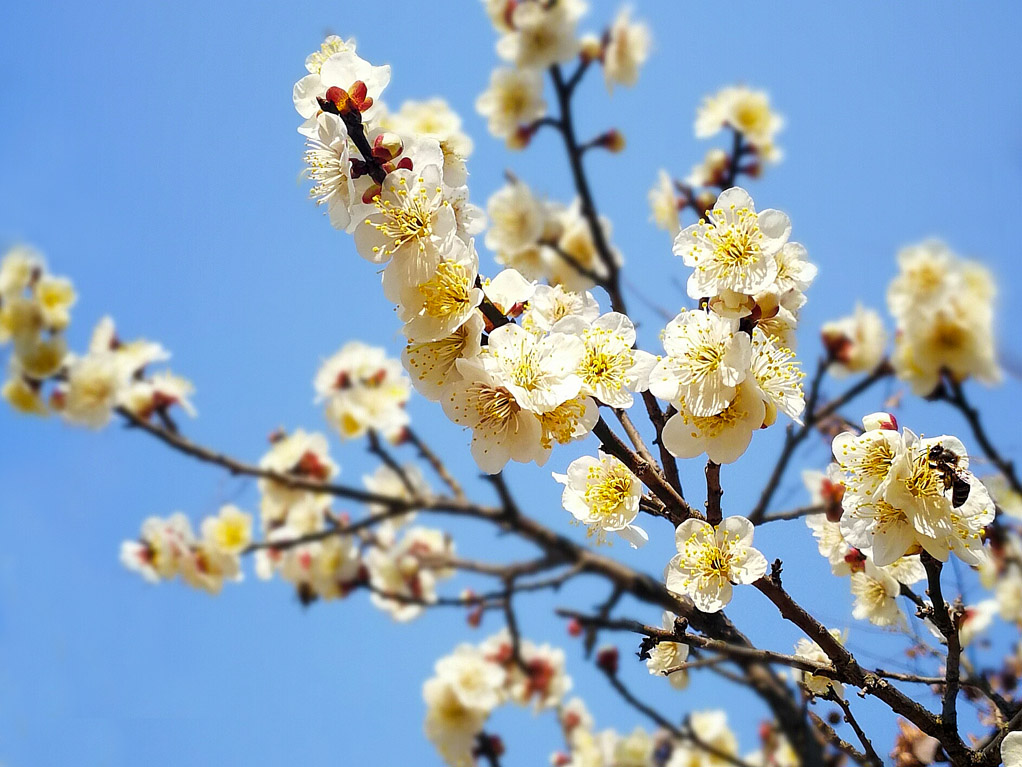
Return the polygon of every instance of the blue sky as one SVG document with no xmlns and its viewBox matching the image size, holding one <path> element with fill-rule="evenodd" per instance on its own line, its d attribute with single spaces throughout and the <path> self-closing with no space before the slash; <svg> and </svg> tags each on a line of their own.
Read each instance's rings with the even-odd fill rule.
<svg viewBox="0 0 1022 767">
<path fill-rule="evenodd" d="M 394 67 L 386 102 L 443 95 L 461 115 L 477 146 L 470 163 L 472 198 L 483 205 L 509 168 L 553 199 L 571 199 L 570 178 L 554 135 L 541 136 L 529 153 L 508 154 L 472 108 L 495 62 L 493 34 L 477 2 L 389 2 L 387 16 L 349 1 L 257 4 L 221 3 L 7 3 L 0 12 L 0 241 L 34 242 L 80 289 L 70 338 L 80 348 L 98 317 L 112 313 L 125 335 L 157 338 L 174 352 L 173 367 L 197 382 L 200 418 L 184 427 L 197 439 L 244 458 L 258 458 L 275 426 L 326 428 L 312 400 L 311 379 L 320 360 L 353 337 L 399 351 L 398 324 L 378 287 L 378 276 L 308 200 L 297 179 L 302 149 L 289 91 L 325 32 L 356 36 L 362 55 Z M 255 486 L 193 463 L 117 426 L 96 434 L 0 413 L 0 761 L 13 765 L 76 763 L 91 765 L 212 763 L 229 764 L 440 763 L 421 733 L 420 687 L 434 659 L 465 638 L 475 642 L 499 627 L 494 616 L 474 635 L 451 613 L 436 612 L 409 626 L 395 626 L 362 597 L 303 610 L 283 584 L 248 581 L 213 599 L 174 584 L 152 588 L 118 566 L 117 549 L 146 516 L 180 509 L 197 519 L 229 500 L 255 509 Z M 600 210 L 612 218 L 630 278 L 655 302 L 676 309 L 683 303 L 684 268 L 670 254 L 668 237 L 649 224 L 645 194 L 661 166 L 682 177 L 710 145 L 691 136 L 693 111 L 702 95 L 732 81 L 766 87 L 786 119 L 784 162 L 749 187 L 760 206 L 785 209 L 821 272 L 803 314 L 801 355 L 809 368 L 817 352 L 816 328 L 861 300 L 880 307 L 898 247 L 934 234 L 991 266 L 1002 288 L 1001 343 L 1006 358 L 1018 359 L 1022 347 L 1003 318 L 1020 279 L 1017 231 L 1022 163 L 1022 78 L 1014 40 L 1022 17 L 1019 4 L 903 3 L 702 5 L 645 1 L 632 6 L 655 25 L 656 50 L 636 89 L 607 96 L 597 76 L 582 87 L 577 121 L 584 136 L 617 126 L 629 139 L 623 156 L 590 155 L 589 168 Z M 756 539 L 769 557 L 786 557 L 792 591 L 835 625 L 850 626 L 846 584 L 830 580 L 803 524 L 767 528 Z M 549 613 L 555 604 L 592 604 L 603 593 L 584 583 L 555 597 L 539 596 L 523 621 L 526 634 L 567 645 L 569 669 L 602 726 L 647 724 L 619 703 Z M 747 700 L 708 678 L 679 696 L 635 664 L 623 673 L 638 693 L 677 714 Z M 514 711 L 495 720 L 509 747 L 506 765 L 539 764 L 560 744 L 551 723 Z M 530 509 L 559 530 L 568 528 L 549 469 L 562 470 L 578 450 L 555 454 L 548 469 L 515 466 L 508 472 Z M 764 433 L 741 464 L 723 471 L 728 514 L 750 508 L 780 434 Z M 426 402 L 412 403 L 412 418 L 479 495 L 486 493 L 464 448 L 467 438 Z M 992 391 L 973 386 L 999 445 L 1018 454 L 1016 379 Z M 795 638 L 755 593 L 741 592 L 731 611 L 758 641 L 787 652 Z M 899 415 L 919 432 L 968 434 L 953 411 L 908 398 Z M 484 529 L 454 525 L 460 550 L 486 559 L 522 554 Z M 671 553 L 670 530 L 647 523 L 655 541 L 640 553 L 612 550 L 635 565 L 658 573 Z M 856 623 L 849 634 L 852 647 L 895 664 L 883 635 Z M 333 445 L 345 479 L 356 483 L 370 464 L 361 445 Z M 739 705 L 731 718 L 748 752 L 763 710 Z M 645 348 L 656 348 L 657 318 L 629 294 Z M 856 699 L 886 751 L 891 721 Z M 778 507 L 805 501 L 794 471 L 777 497 Z M 595 1 L 588 26 L 597 30 L 618 6 Z M 797 468 L 825 463 L 822 442 L 802 452 Z M 682 469 L 696 499 L 702 468 L 695 460 Z M 876 396 L 847 411 L 853 417 L 877 408 Z M 1002 625 L 992 634 L 1000 646 L 1011 633 Z M 658 614 L 636 608 L 632 613 L 654 623 Z"/>
</svg>

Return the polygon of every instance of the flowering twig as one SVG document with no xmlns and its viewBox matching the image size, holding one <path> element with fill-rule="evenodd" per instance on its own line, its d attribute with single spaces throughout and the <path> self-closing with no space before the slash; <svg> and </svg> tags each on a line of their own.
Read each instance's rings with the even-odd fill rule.
<svg viewBox="0 0 1022 767">
<path fill-rule="evenodd" d="M 869 739 L 852 713 L 849 703 L 840 695 L 835 692 L 832 688 L 828 688 L 828 693 L 825 698 L 837 704 L 843 710 L 844 721 L 852 727 L 863 748 L 866 759 L 863 763 L 871 767 L 882 767 L 883 763 Z"/>
</svg>

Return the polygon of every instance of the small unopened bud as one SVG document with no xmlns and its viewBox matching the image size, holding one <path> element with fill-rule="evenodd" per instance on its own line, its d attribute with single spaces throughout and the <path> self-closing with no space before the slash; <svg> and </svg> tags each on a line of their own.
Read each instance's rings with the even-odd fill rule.
<svg viewBox="0 0 1022 767">
<path fill-rule="evenodd" d="M 604 47 L 599 37 L 592 34 L 587 34 L 580 39 L 580 58 L 584 61 L 588 62 L 603 59 Z"/>
<path fill-rule="evenodd" d="M 857 549 L 852 547 L 845 556 L 844 559 L 849 566 L 852 572 L 861 572 L 865 569 L 864 565 L 866 560 L 865 556 Z"/>
<path fill-rule="evenodd" d="M 563 752 L 557 752 L 552 756 L 551 761 L 553 767 L 563 767 L 571 763 L 572 759 L 569 755 Z"/>
<path fill-rule="evenodd" d="M 567 632 L 569 636 L 576 638 L 582 635 L 583 631 L 583 628 L 580 622 L 576 619 L 571 619 L 567 625 Z"/>
<path fill-rule="evenodd" d="M 850 360 L 853 346 L 853 341 L 837 323 L 826 323 L 821 330 L 821 340 L 830 360 L 845 364 Z"/>
<path fill-rule="evenodd" d="M 575 711 L 569 711 L 563 715 L 561 722 L 563 729 L 569 732 L 579 725 L 581 722 L 581 716 Z"/>
<path fill-rule="evenodd" d="M 842 720 L 841 714 L 836 711 L 831 711 L 828 715 L 828 721 L 831 725 L 835 725 L 839 724 Z"/>
<path fill-rule="evenodd" d="M 526 148 L 531 142 L 532 138 L 535 133 L 535 127 L 528 125 L 521 125 L 506 139 L 506 144 L 509 149 L 517 151 Z"/>
<path fill-rule="evenodd" d="M 880 429 L 881 430 L 898 430 L 898 425 L 895 415 L 884 412 L 878 412 L 865 416 L 862 420 L 864 429 L 868 431 Z"/>
<path fill-rule="evenodd" d="M 377 136 L 373 142 L 372 153 L 373 157 L 381 162 L 389 162 L 402 153 L 403 149 L 403 143 L 401 139 L 397 134 L 386 131 Z"/>
<path fill-rule="evenodd" d="M 607 645 L 598 650 L 596 658 L 596 665 L 607 674 L 614 675 L 618 672 L 619 664 L 619 652 L 616 646 Z"/>
<path fill-rule="evenodd" d="M 489 743 L 488 744 L 490 752 L 498 757 L 504 755 L 505 751 L 505 747 L 501 738 L 497 735 L 489 735 L 488 738 Z"/>
<path fill-rule="evenodd" d="M 284 439 L 286 435 L 286 432 L 283 427 L 278 427 L 272 431 L 268 434 L 267 439 L 270 444 L 274 444 Z"/>
<path fill-rule="evenodd" d="M 593 142 L 594 146 L 599 146 L 604 148 L 613 153 L 618 153 L 624 150 L 626 144 L 625 139 L 622 133 L 616 129 L 612 129 L 601 135 Z"/>
</svg>

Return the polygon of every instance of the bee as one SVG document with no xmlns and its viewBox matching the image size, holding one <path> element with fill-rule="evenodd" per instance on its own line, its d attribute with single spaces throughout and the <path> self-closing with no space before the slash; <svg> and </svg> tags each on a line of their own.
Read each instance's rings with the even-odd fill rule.
<svg viewBox="0 0 1022 767">
<path fill-rule="evenodd" d="M 930 447 L 928 454 L 929 466 L 940 473 L 945 491 L 950 489 L 952 493 L 952 507 L 957 508 L 962 506 L 969 497 L 971 486 L 967 477 L 964 472 L 959 466 L 960 457 L 954 452 L 938 444 Z"/>
</svg>

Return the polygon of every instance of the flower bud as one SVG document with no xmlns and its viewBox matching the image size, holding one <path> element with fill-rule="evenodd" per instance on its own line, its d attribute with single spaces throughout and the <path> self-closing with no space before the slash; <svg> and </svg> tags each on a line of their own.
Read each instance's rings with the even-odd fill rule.
<svg viewBox="0 0 1022 767">
<path fill-rule="evenodd" d="M 389 162 L 402 153 L 403 149 L 403 144 L 401 138 L 397 134 L 386 131 L 376 137 L 373 143 L 372 152 L 374 158 L 381 162 Z"/>
<path fill-rule="evenodd" d="M 583 628 L 580 622 L 576 619 L 571 619 L 567 625 L 567 633 L 572 637 L 576 638 L 582 635 L 583 631 Z"/>
<path fill-rule="evenodd" d="M 863 427 L 866 431 L 870 431 L 879 429 L 884 430 L 898 430 L 898 424 L 894 415 L 889 413 L 881 412 L 877 412 L 866 416 L 862 419 Z"/>
<path fill-rule="evenodd" d="M 599 668 L 609 675 L 615 675 L 619 667 L 619 652 L 616 646 L 608 645 L 597 650 L 596 663 Z"/>
<path fill-rule="evenodd" d="M 580 56 L 582 60 L 586 62 L 603 59 L 604 48 L 600 38 L 592 34 L 587 34 L 580 39 Z"/>
</svg>

